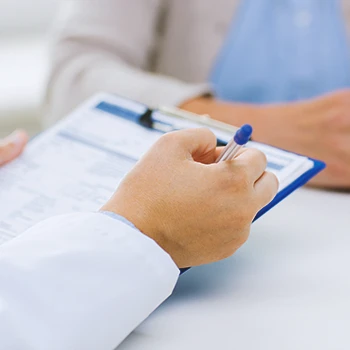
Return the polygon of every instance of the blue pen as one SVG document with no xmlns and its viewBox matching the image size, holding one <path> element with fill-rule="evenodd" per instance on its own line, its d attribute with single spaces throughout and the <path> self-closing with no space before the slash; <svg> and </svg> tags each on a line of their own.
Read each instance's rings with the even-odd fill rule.
<svg viewBox="0 0 350 350">
<path fill-rule="evenodd" d="M 238 130 L 233 138 L 227 145 L 216 161 L 216 164 L 220 162 L 234 159 L 240 149 L 250 140 L 253 130 L 252 126 L 251 126 L 247 124 L 245 125 L 244 125 Z"/>
</svg>

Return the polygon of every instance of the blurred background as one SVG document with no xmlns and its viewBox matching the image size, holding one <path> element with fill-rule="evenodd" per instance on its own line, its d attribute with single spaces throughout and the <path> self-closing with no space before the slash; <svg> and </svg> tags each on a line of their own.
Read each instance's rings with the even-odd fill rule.
<svg viewBox="0 0 350 350">
<path fill-rule="evenodd" d="M 39 131 L 40 127 L 41 105 L 44 94 L 48 71 L 49 33 L 58 5 L 59 0 L 32 0 L 28 1 L 18 0 L 1 0 L 0 21 L 0 136 L 7 134 L 17 127 L 26 128 L 32 135 Z"/>
</svg>

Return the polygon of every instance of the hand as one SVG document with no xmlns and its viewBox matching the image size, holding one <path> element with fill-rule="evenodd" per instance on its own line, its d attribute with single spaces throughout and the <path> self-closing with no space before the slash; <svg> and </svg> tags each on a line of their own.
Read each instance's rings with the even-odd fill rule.
<svg viewBox="0 0 350 350">
<path fill-rule="evenodd" d="M 190 111 L 202 114 L 209 113 L 213 118 L 239 126 L 247 122 L 251 123 L 254 128 L 254 140 L 265 143 L 324 161 L 327 165 L 327 169 L 310 183 L 316 186 L 330 188 L 350 188 L 350 90 L 336 92 L 316 99 L 303 102 L 275 105 L 255 106 L 227 103 L 203 98 L 191 101 L 181 106 Z"/>
<path fill-rule="evenodd" d="M 216 137 L 207 129 L 197 129 L 171 133 L 163 136 L 136 166 L 123 181 L 112 198 L 102 209 L 121 215 L 130 221 L 139 229 L 158 243 L 171 256 L 178 267 L 195 266 L 220 260 L 232 255 L 248 238 L 251 224 L 257 212 L 274 198 L 278 188 L 278 182 L 275 176 L 265 171 L 266 161 L 265 155 L 259 151 L 251 149 L 243 151 L 232 161 L 213 164 L 220 151 L 216 149 Z"/>
<path fill-rule="evenodd" d="M 24 148 L 27 143 L 28 139 L 27 135 L 24 131 L 18 130 L 13 133 L 9 136 L 0 142 L 0 166 L 5 164 L 11 161 L 20 155 Z"/>
<path fill-rule="evenodd" d="M 291 105 L 284 108 L 285 125 L 277 115 L 282 112 L 278 106 L 270 108 L 271 112 L 277 113 L 274 124 L 277 130 L 285 130 L 282 134 L 276 137 L 271 133 L 265 138 L 261 137 L 261 139 L 267 141 L 267 137 L 274 145 L 324 161 L 327 165 L 327 169 L 309 183 L 312 185 L 325 188 L 346 189 L 350 188 L 350 90 L 330 94 L 316 99 Z M 269 107 L 265 112 L 269 113 Z"/>
</svg>

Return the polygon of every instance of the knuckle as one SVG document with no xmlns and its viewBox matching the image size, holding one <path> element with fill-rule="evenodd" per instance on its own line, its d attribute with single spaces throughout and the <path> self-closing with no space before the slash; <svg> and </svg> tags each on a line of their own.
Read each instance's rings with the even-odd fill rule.
<svg viewBox="0 0 350 350">
<path fill-rule="evenodd" d="M 171 133 L 167 133 L 162 136 L 161 137 L 158 141 L 160 143 L 165 143 L 174 142 L 174 140 L 176 137 L 177 133 L 175 132 L 169 132 Z"/>
<path fill-rule="evenodd" d="M 248 167 L 242 164 L 236 164 L 233 169 L 232 166 L 228 165 L 227 169 L 226 180 L 226 185 L 229 187 L 237 189 L 235 190 L 247 191 L 250 185 L 249 175 L 249 171 Z"/>
<path fill-rule="evenodd" d="M 271 188 L 272 196 L 275 196 L 278 191 L 280 184 L 279 180 L 277 176 L 271 172 L 266 172 L 266 173 L 269 178 L 271 184 Z"/>
<path fill-rule="evenodd" d="M 157 142 L 153 145 L 153 148 L 160 150 L 169 149 L 169 148 L 173 148 L 178 145 L 181 145 L 182 143 L 183 142 L 181 137 L 179 137 L 178 132 L 171 132 L 166 134 L 165 134 L 159 138 Z"/>
<path fill-rule="evenodd" d="M 247 151 L 249 152 L 253 162 L 260 162 L 265 164 L 265 167 L 267 164 L 267 158 L 264 152 L 261 151 L 257 149 L 253 148 L 252 148 Z"/>
<path fill-rule="evenodd" d="M 208 137 L 206 138 L 211 138 L 212 140 L 216 142 L 216 137 L 214 133 L 209 129 L 204 127 L 200 127 L 202 128 L 193 129 L 189 129 L 192 130 L 194 132 L 200 133 L 199 132 L 203 134 L 203 136 Z"/>
<path fill-rule="evenodd" d="M 262 162 L 263 163 L 265 168 L 267 167 L 268 161 L 267 157 L 265 153 L 259 151 L 260 153 L 260 155 Z"/>
<path fill-rule="evenodd" d="M 279 185 L 279 181 L 277 177 L 273 173 L 269 172 L 265 172 L 264 175 L 262 182 L 261 181 L 260 186 L 262 186 L 262 191 L 256 192 L 255 193 L 255 198 L 257 203 L 260 203 L 259 208 L 260 209 L 262 203 L 265 205 L 269 203 L 276 195 L 278 193 Z"/>
</svg>

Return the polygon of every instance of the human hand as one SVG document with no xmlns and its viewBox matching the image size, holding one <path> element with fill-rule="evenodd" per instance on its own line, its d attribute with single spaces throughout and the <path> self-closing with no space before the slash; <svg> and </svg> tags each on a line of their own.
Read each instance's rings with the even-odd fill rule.
<svg viewBox="0 0 350 350">
<path fill-rule="evenodd" d="M 243 151 L 232 161 L 213 164 L 219 154 L 214 134 L 205 129 L 194 129 L 167 134 L 161 138 L 126 177 L 112 198 L 102 209 L 122 215 L 169 253 L 178 267 L 196 266 L 220 260 L 232 255 L 248 238 L 251 224 L 258 211 L 273 199 L 278 189 L 278 181 L 274 175 L 266 172 L 266 156 L 259 151 L 251 149 Z"/>
<path fill-rule="evenodd" d="M 310 184 L 321 187 L 330 188 L 350 188 L 350 89 L 329 94 L 316 99 L 296 103 L 256 106 L 221 102 L 214 99 L 207 99 L 201 98 L 190 101 L 182 106 L 187 110 L 201 114 L 208 113 L 214 118 L 235 125 L 250 123 L 254 128 L 254 140 L 265 143 L 324 161 L 327 165 L 326 170 L 312 180 Z"/>
<path fill-rule="evenodd" d="M 17 130 L 9 136 L 4 139 L 0 142 L 0 166 L 5 164 L 11 161 L 20 155 L 28 141 L 28 137 L 26 133 L 21 130 Z"/>
<path fill-rule="evenodd" d="M 283 148 L 321 160 L 327 164 L 327 169 L 309 183 L 315 186 L 327 188 L 350 188 L 350 90 L 346 90 L 326 95 L 322 97 L 308 101 L 282 106 L 268 107 L 263 113 L 270 113 L 272 117 L 275 114 L 273 124 L 278 132 L 270 132 L 260 136 L 261 140 Z"/>
</svg>

